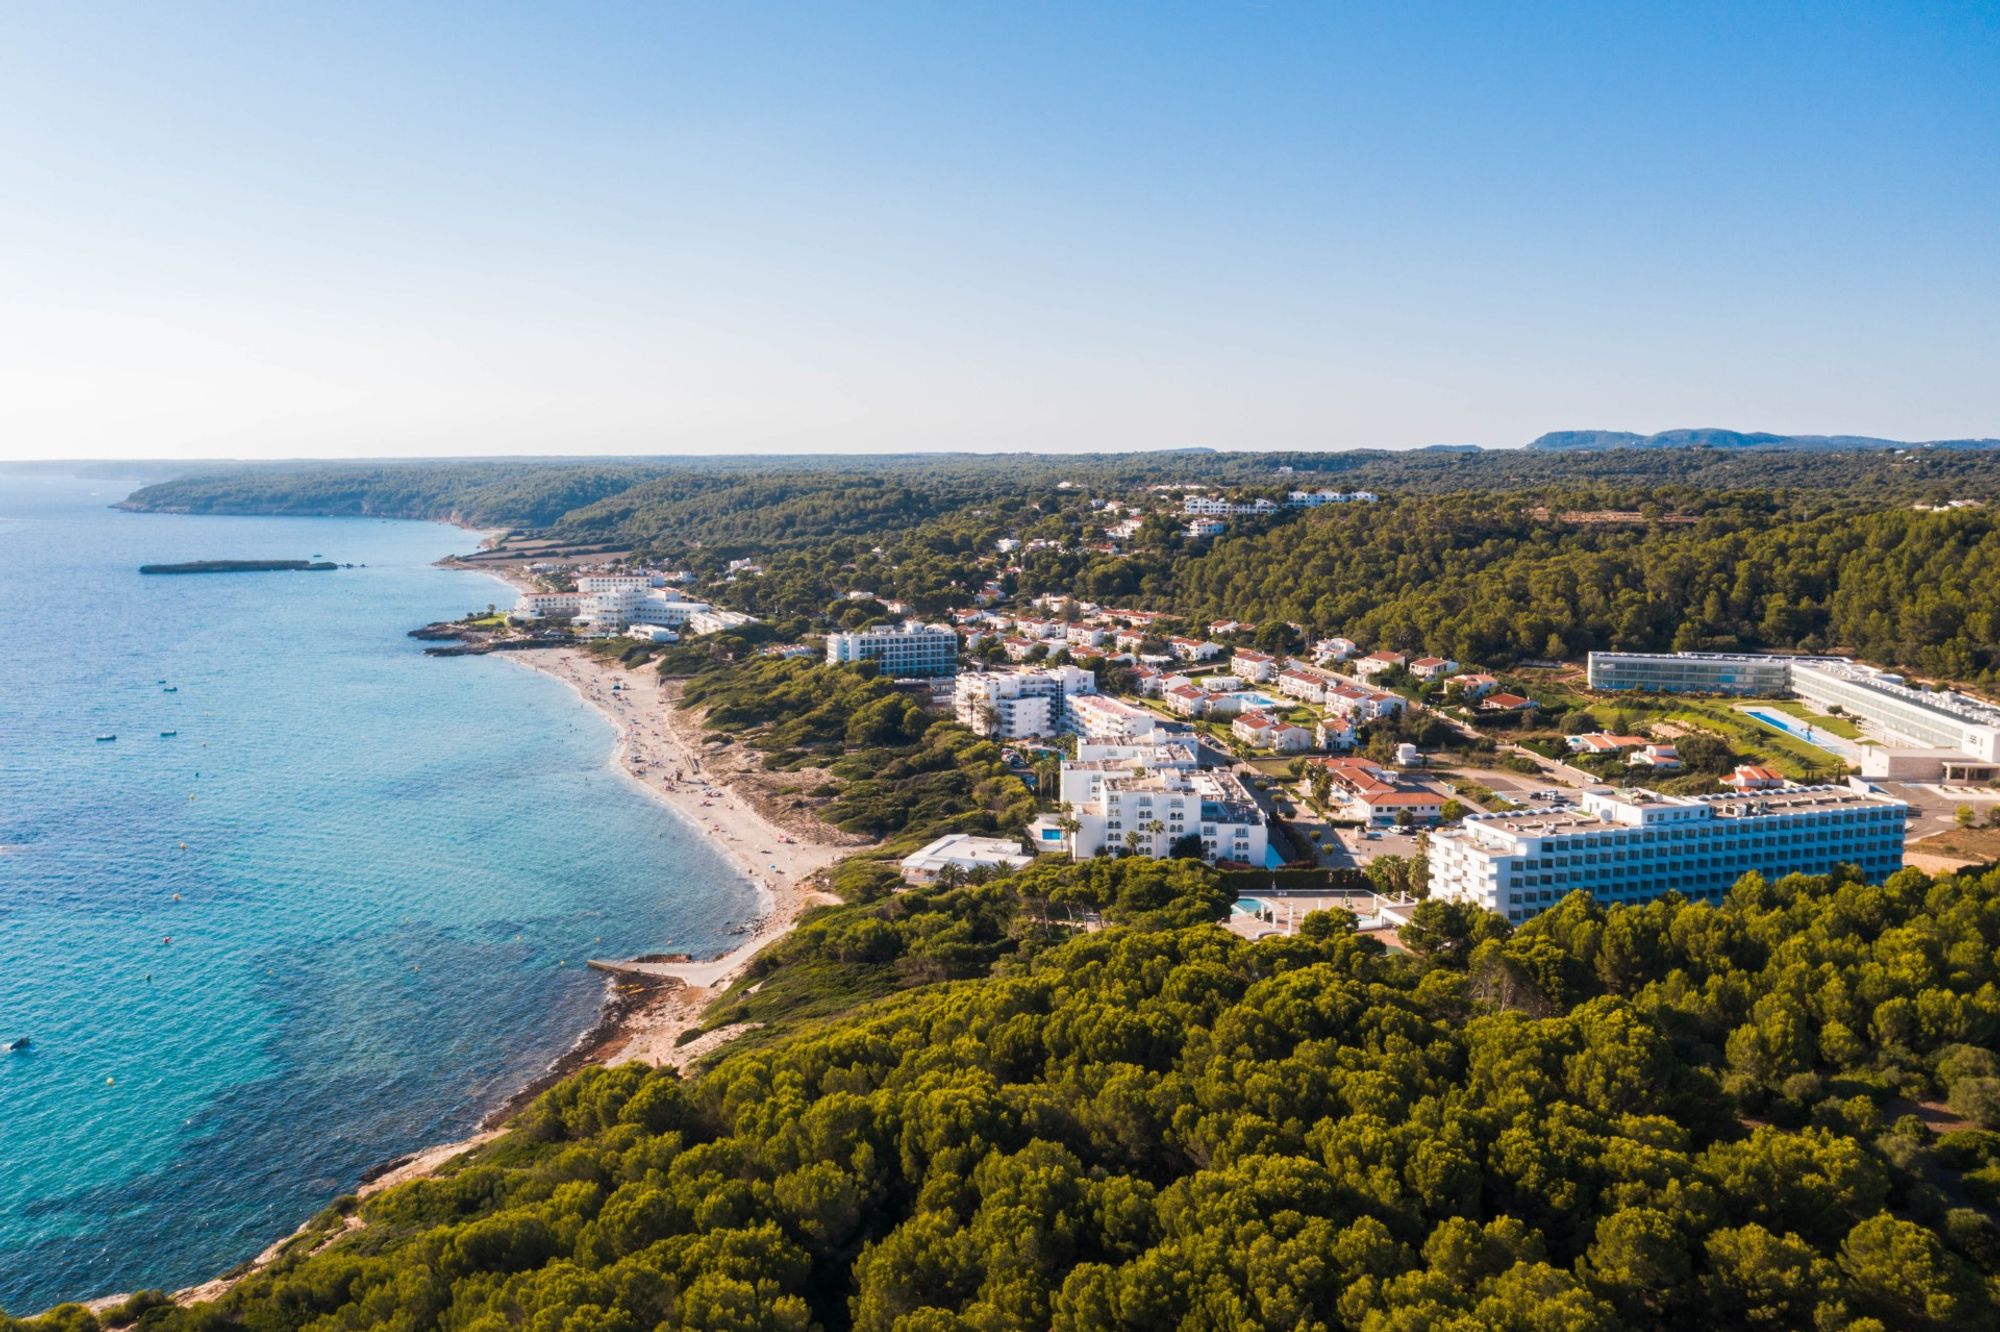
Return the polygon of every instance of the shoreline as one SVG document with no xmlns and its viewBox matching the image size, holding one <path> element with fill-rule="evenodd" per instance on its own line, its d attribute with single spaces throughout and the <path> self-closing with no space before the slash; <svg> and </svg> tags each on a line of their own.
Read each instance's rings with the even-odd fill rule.
<svg viewBox="0 0 2000 1332">
<path fill-rule="evenodd" d="M 587 1067 L 637 1062 L 681 1070 L 750 1028 L 738 1025 L 689 1039 L 710 1005 L 755 955 L 790 932 L 805 910 L 840 900 L 815 882 L 823 869 L 870 843 L 788 832 L 760 811 L 725 778 L 711 775 L 701 758 L 701 731 L 678 706 L 671 687 L 653 670 L 629 671 L 573 646 L 493 656 L 562 681 L 584 703 L 610 722 L 616 736 L 607 764 L 710 842 L 757 891 L 759 910 L 742 942 L 715 959 L 592 961 L 605 976 L 606 988 L 597 1020 L 543 1071 L 483 1115 L 472 1133 L 462 1139 L 423 1147 L 364 1170 L 351 1191 L 358 1199 L 426 1175 L 501 1136 L 508 1122 L 550 1086 Z M 320 1213 L 316 1213 L 245 1262 L 215 1278 L 171 1292 L 175 1304 L 188 1305 L 218 1299 L 242 1280 L 278 1260 Z M 480 566 L 445 557 L 440 566 L 487 575 L 517 593 L 522 585 L 502 566 Z M 98 1313 L 130 1297 L 127 1293 L 79 1301 Z M 454 522 L 481 537 L 482 546 L 496 534 Z"/>
</svg>

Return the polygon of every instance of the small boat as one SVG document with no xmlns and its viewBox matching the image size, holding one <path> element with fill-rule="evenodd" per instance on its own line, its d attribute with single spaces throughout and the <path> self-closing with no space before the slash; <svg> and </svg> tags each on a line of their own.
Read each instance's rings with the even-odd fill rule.
<svg viewBox="0 0 2000 1332">
<path fill-rule="evenodd" d="M 167 686 L 163 688 L 162 692 L 169 693 L 177 693 L 177 686 Z"/>
<path fill-rule="evenodd" d="M 96 742 L 114 742 L 117 738 L 116 733 L 112 734 L 103 734 L 96 737 Z"/>
<path fill-rule="evenodd" d="M 170 738 L 177 737 L 178 734 L 177 730 L 166 730 L 159 733 L 161 738 Z"/>
<path fill-rule="evenodd" d="M 11 1053 L 25 1051 L 32 1047 L 33 1042 L 31 1038 L 24 1036 L 13 1039 L 6 1047 L 6 1050 Z"/>
</svg>

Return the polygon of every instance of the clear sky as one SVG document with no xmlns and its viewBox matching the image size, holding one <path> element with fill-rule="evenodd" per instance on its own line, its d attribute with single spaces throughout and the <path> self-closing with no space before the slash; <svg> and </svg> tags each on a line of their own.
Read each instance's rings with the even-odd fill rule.
<svg viewBox="0 0 2000 1332">
<path fill-rule="evenodd" d="M 1520 443 L 1548 428 L 1720 426 L 1926 438 L 2000 434 L 2000 4 L 1512 4 L 906 2 L 150 4 L 65 1 L 0 7 L 0 457 L 1344 447 Z"/>
</svg>

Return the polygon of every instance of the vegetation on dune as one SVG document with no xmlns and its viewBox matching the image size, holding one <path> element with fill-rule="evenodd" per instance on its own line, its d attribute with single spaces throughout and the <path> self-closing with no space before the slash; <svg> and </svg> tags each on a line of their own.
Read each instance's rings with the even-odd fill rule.
<svg viewBox="0 0 2000 1332">
<path fill-rule="evenodd" d="M 1881 887 L 1830 879 L 1744 880 L 1719 909 L 1677 901 L 1603 909 L 1578 896 L 1520 929 L 1460 907 L 1428 903 L 1397 956 L 1324 914 L 1298 936 L 1249 943 L 1205 923 L 1224 897 L 1214 872 L 1188 862 L 1130 861 L 1036 869 L 1002 885 L 917 892 L 819 914 L 729 999 L 774 1025 L 691 1079 L 629 1067 L 581 1073 L 538 1099 L 507 1136 L 445 1173 L 350 1205 L 357 1228 L 327 1218 L 313 1240 L 212 1305 L 144 1314 L 151 1329 L 880 1329 L 1984 1328 L 1999 1320 L 2000 1078 L 2000 873 L 1935 881 L 1908 870 Z M 1126 923 L 1081 936 L 1052 927 L 1048 904 L 1068 893 L 1094 902 Z M 865 964 L 893 984 L 850 989 L 841 1015 L 815 1000 L 829 978 Z M 1912 1111 L 1942 1099 L 1976 1125 L 1934 1133 Z"/>
<path fill-rule="evenodd" d="M 761 645 L 888 618 L 890 600 L 936 615 L 998 576 L 1016 597 L 1052 592 L 1167 611 L 1187 624 L 1249 619 L 1267 651 L 1297 649 L 1304 628 L 1496 666 L 1599 649 L 1846 649 L 1956 680 L 2000 680 L 2000 541 L 1989 510 L 1915 511 L 1911 500 L 2000 497 L 2000 455 L 1699 450 L 1557 453 L 732 460 L 241 469 L 147 488 L 134 502 L 164 508 L 447 516 L 634 549 L 697 571 L 700 589 L 765 621 L 667 646 L 610 644 L 595 649 L 678 679 L 713 748 L 751 752 L 835 826 L 880 842 L 833 871 L 843 898 L 758 956 L 704 1024 L 752 1028 L 689 1078 L 629 1067 L 578 1074 L 541 1097 L 503 1138 L 437 1177 L 335 1205 L 273 1265 L 213 1304 L 178 1311 L 144 1295 L 108 1321 L 162 1329 L 882 1329 L 1410 1329 L 1979 1328 L 2000 1325 L 2000 873 L 1741 881 L 1720 908 L 1680 900 L 1604 909 L 1580 894 L 1520 927 L 1461 903 L 1423 902 L 1390 953 L 1341 912 L 1313 915 L 1297 936 L 1249 943 L 1219 928 L 1231 882 L 1197 862 L 1110 858 L 898 893 L 894 860 L 944 832 L 1019 833 L 1037 802 L 998 747 L 866 666 L 760 654 Z M 1715 702 L 1584 699 L 1551 680 L 1529 686 L 1553 727 L 1521 729 L 1526 744 L 1564 755 L 1561 734 L 1655 717 L 1704 727 L 1681 740 L 1685 785 L 1711 787 L 1753 741 L 1799 771 L 1819 755 Z M 1190 544 L 1161 498 L 1135 541 L 1109 552 L 1090 501 L 1178 481 L 1273 496 L 1292 486 L 1379 489 L 1382 503 L 1235 520 L 1226 539 Z M 1450 739 L 1436 717 L 1381 726 L 1370 750 Z M 1383 888 L 1420 887 L 1421 858 L 1370 867 Z M 101 1321 L 73 1307 L 31 1325 L 88 1332 Z M 1029 543 L 1000 570 L 991 556 L 1002 535 Z"/>
<path fill-rule="evenodd" d="M 922 698 L 876 675 L 873 666 L 831 667 L 810 659 L 762 657 L 735 664 L 708 663 L 685 683 L 683 703 L 705 710 L 704 727 L 758 751 L 769 770 L 825 769 L 827 784 L 811 792 L 825 800 L 819 816 L 841 830 L 885 840 L 879 850 L 844 862 L 835 873 L 835 887 L 846 897 L 880 893 L 897 880 L 893 861 L 946 832 L 1019 833 L 1036 812 L 1035 799 L 1018 777 L 1006 770 L 999 746 L 927 708 Z"/>
</svg>

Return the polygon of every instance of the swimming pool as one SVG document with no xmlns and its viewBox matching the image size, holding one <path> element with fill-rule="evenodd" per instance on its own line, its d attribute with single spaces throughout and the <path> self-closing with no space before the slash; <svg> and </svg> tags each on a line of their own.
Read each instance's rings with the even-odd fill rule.
<svg viewBox="0 0 2000 1332">
<path fill-rule="evenodd" d="M 1843 759 L 1858 761 L 1859 747 L 1803 720 L 1783 713 L 1761 708 L 1747 707 L 1740 710 L 1747 715 L 1764 724 Z"/>
</svg>

